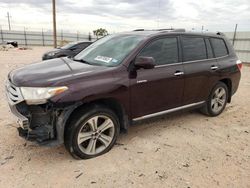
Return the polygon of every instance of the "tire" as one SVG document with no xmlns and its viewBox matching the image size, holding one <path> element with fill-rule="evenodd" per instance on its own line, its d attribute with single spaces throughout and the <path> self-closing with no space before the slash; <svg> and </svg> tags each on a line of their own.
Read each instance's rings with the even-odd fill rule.
<svg viewBox="0 0 250 188">
<path fill-rule="evenodd" d="M 94 106 L 89 106 L 86 108 L 81 109 L 73 115 L 67 126 L 65 130 L 65 147 L 74 158 L 87 159 L 99 156 L 109 151 L 114 145 L 119 134 L 120 129 L 120 125 L 117 117 L 115 113 L 111 110 L 105 107 L 96 105 Z"/>
<path fill-rule="evenodd" d="M 207 115 L 213 117 L 217 116 L 221 114 L 225 108 L 228 100 L 228 87 L 222 82 L 218 82 L 212 90 L 206 103 L 201 109 L 201 111 L 202 113 Z M 218 108 L 215 107 L 217 106 Z"/>
</svg>

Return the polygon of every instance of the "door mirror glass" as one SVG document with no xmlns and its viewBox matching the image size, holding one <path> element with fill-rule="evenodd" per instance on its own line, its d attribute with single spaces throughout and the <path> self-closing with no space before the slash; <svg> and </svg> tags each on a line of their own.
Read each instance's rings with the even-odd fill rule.
<svg viewBox="0 0 250 188">
<path fill-rule="evenodd" d="M 135 63 L 135 67 L 139 69 L 140 68 L 146 69 L 150 69 L 154 68 L 156 64 L 155 63 L 155 59 L 152 57 L 151 57 L 140 56 L 136 58 Z"/>
</svg>

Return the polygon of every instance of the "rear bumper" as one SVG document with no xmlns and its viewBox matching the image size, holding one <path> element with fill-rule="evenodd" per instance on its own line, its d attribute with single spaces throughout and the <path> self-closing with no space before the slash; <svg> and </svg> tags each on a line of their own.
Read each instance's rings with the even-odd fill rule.
<svg viewBox="0 0 250 188">
<path fill-rule="evenodd" d="M 231 96 L 233 96 L 237 91 L 240 83 L 241 77 L 241 73 L 239 70 L 239 72 L 233 75 L 232 78 L 232 87 Z"/>
</svg>

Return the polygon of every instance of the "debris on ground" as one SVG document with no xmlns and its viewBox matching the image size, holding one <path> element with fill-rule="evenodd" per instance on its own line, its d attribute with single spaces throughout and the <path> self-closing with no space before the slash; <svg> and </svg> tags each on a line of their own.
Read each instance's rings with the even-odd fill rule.
<svg viewBox="0 0 250 188">
<path fill-rule="evenodd" d="M 83 173 L 81 173 L 75 177 L 76 179 L 80 177 Z"/>
</svg>

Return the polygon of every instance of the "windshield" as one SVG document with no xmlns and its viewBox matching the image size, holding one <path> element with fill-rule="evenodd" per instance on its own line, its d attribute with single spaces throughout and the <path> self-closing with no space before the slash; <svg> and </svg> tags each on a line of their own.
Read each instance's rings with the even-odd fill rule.
<svg viewBox="0 0 250 188">
<path fill-rule="evenodd" d="M 59 48 L 62 49 L 68 49 L 72 47 L 78 43 L 76 42 L 73 42 L 69 43 Z"/>
<path fill-rule="evenodd" d="M 142 41 L 145 36 L 125 35 L 109 35 L 107 36 L 102 38 L 95 42 L 77 55 L 74 59 L 76 60 L 80 60 L 86 62 L 90 64 L 108 66 L 115 66 L 121 63 L 126 56 L 138 45 L 140 41 Z"/>
</svg>

